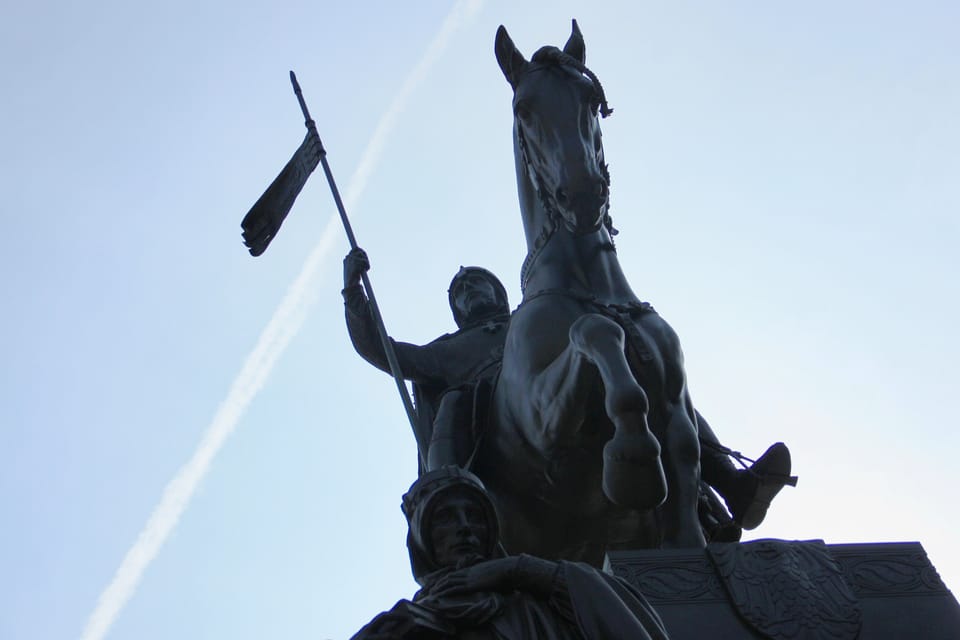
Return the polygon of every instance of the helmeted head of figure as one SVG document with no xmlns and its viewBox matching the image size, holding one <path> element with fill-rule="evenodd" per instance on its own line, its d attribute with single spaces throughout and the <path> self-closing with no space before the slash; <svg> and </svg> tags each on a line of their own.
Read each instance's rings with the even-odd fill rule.
<svg viewBox="0 0 960 640">
<path fill-rule="evenodd" d="M 420 477 L 403 497 L 403 510 L 409 522 L 408 545 L 414 577 L 418 580 L 440 569 L 464 567 L 494 557 L 499 551 L 499 524 L 495 509 L 481 481 L 472 473 L 456 466 L 448 466 L 427 473 Z"/>
<path fill-rule="evenodd" d="M 488 318 L 509 314 L 509 304 L 506 291 L 502 283 L 492 272 L 480 267 L 462 267 L 451 281 L 448 293 L 449 303 L 457 326 L 461 328 Z"/>
</svg>

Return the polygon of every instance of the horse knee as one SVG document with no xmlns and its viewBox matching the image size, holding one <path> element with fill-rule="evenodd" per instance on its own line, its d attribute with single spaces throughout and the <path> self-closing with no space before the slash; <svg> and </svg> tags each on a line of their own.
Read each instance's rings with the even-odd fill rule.
<svg viewBox="0 0 960 640">
<path fill-rule="evenodd" d="M 586 314 L 579 317 L 571 326 L 569 330 L 569 339 L 571 344 L 584 356 L 592 360 L 598 348 L 603 348 L 607 346 L 613 346 L 622 351 L 625 345 L 625 337 L 623 329 L 617 324 L 608 318 L 598 314 Z"/>
<path fill-rule="evenodd" d="M 638 416 L 645 416 L 648 410 L 648 400 L 644 391 L 636 381 L 630 369 L 625 356 L 625 333 L 621 326 L 607 317 L 597 314 L 586 314 L 577 319 L 570 327 L 570 342 L 580 355 L 597 368 L 604 382 L 607 414 L 616 421 L 621 417 L 629 420 Z"/>
<path fill-rule="evenodd" d="M 609 389 L 606 394 L 606 412 L 612 418 L 629 418 L 633 421 L 638 419 L 644 421 L 633 426 L 634 428 L 645 429 L 645 418 L 649 409 L 649 403 L 647 395 L 639 385 L 635 383 L 619 385 L 614 389 Z"/>
</svg>

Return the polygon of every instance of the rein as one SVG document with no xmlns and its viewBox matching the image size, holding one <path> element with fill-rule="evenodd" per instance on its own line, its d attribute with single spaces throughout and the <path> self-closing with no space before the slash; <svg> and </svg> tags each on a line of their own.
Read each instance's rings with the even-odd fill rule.
<svg viewBox="0 0 960 640">
<path fill-rule="evenodd" d="M 520 274 L 521 293 L 525 292 L 529 272 L 538 257 L 547 243 L 561 226 L 560 214 L 553 205 L 552 201 L 546 196 L 545 191 L 542 187 L 542 178 L 529 159 L 522 123 L 517 123 L 517 138 L 522 161 L 536 192 L 538 199 L 546 214 L 546 220 L 528 252 L 521 267 Z"/>
<path fill-rule="evenodd" d="M 525 295 L 514 314 L 524 305 L 541 296 L 558 295 L 578 301 L 594 311 L 616 322 L 624 331 L 628 339 L 628 343 L 643 364 L 651 362 L 655 359 L 654 353 L 656 349 L 652 349 L 648 343 L 649 338 L 638 327 L 632 314 L 638 314 L 657 313 L 650 303 L 642 301 L 623 303 L 616 303 L 602 300 L 593 294 L 564 288 L 545 288 L 529 296 Z"/>
<path fill-rule="evenodd" d="M 617 312 L 656 312 L 650 303 L 641 301 L 639 302 L 617 303 L 604 301 L 594 294 L 565 288 L 546 288 L 524 297 L 517 309 L 539 297 L 549 295 L 559 295 L 573 299 L 580 302 L 587 303 L 598 308 L 608 309 Z"/>
</svg>

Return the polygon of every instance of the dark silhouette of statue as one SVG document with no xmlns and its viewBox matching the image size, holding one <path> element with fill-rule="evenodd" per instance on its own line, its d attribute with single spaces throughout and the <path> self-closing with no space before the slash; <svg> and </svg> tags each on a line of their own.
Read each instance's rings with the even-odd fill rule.
<svg viewBox="0 0 960 640">
<path fill-rule="evenodd" d="M 449 289 L 449 301 L 458 330 L 422 346 L 394 341 L 398 359 L 405 378 L 413 381 L 419 418 L 432 434 L 427 460 L 427 470 L 449 465 L 467 466 L 484 424 L 492 383 L 501 364 L 509 317 L 509 305 L 504 287 L 493 273 L 478 267 L 465 267 L 454 276 Z M 704 482 L 715 489 L 724 499 L 732 517 L 732 523 L 711 503 L 701 515 L 701 522 L 716 542 L 739 539 L 739 528 L 753 529 L 761 523 L 771 500 L 785 483 L 790 482 L 790 453 L 782 443 L 775 444 L 750 468 L 738 469 L 727 454 L 737 454 L 722 446 L 706 420 L 698 412 L 701 466 Z M 369 268 L 369 259 L 361 249 L 350 251 L 344 260 L 344 298 L 348 331 L 358 353 L 379 369 L 389 372 L 385 354 L 373 324 L 368 302 L 360 282 L 360 274 Z"/>
<path fill-rule="evenodd" d="M 781 443 L 774 444 L 752 467 L 738 470 L 691 400 L 679 337 L 663 317 L 635 294 L 619 262 L 610 209 L 610 177 L 598 121 L 612 112 L 597 76 L 586 65 L 584 38 L 575 22 L 565 47 L 544 46 L 527 60 L 501 26 L 495 40 L 495 57 L 512 91 L 514 155 L 521 217 L 529 251 L 521 267 L 522 302 L 511 314 L 502 285 L 490 272 L 476 268 L 463 269 L 451 285 L 450 301 L 459 330 L 422 346 L 394 342 L 402 376 L 414 382 L 420 422 L 416 427 L 425 471 L 456 462 L 481 477 L 501 517 L 503 544 L 513 553 L 527 553 L 549 559 L 584 560 L 598 567 L 607 548 L 703 547 L 707 540 L 737 540 L 740 528 L 720 518 L 719 499 L 703 485 L 705 481 L 722 495 L 737 524 L 750 529 L 760 523 L 772 498 L 791 478 L 789 450 Z M 347 325 L 358 352 L 378 367 L 387 368 L 359 277 L 370 263 L 356 250 L 344 262 Z"/>
<path fill-rule="evenodd" d="M 400 640 L 416 638 L 454 638 L 514 640 L 664 640 L 668 637 L 660 619 L 641 593 L 621 579 L 601 572 L 584 563 L 546 560 L 532 556 L 505 556 L 498 540 L 499 525 L 496 511 L 478 477 L 457 467 L 444 467 L 424 474 L 403 498 L 403 510 L 409 522 L 408 545 L 413 573 L 421 588 L 411 601 L 403 600 L 359 631 L 353 640 Z"/>
</svg>

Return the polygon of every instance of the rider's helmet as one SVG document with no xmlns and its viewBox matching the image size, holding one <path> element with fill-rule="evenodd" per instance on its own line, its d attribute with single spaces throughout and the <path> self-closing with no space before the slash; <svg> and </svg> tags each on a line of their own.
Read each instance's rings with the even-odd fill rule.
<svg viewBox="0 0 960 640">
<path fill-rule="evenodd" d="M 482 278 L 490 284 L 495 292 L 497 307 L 496 313 L 490 315 L 509 315 L 509 303 L 506 291 L 500 280 L 489 270 L 475 266 L 461 267 L 451 282 L 448 291 L 448 300 L 457 326 L 461 328 L 470 321 L 457 306 L 455 302 L 455 293 L 460 286 L 464 286 L 473 279 Z"/>
</svg>

